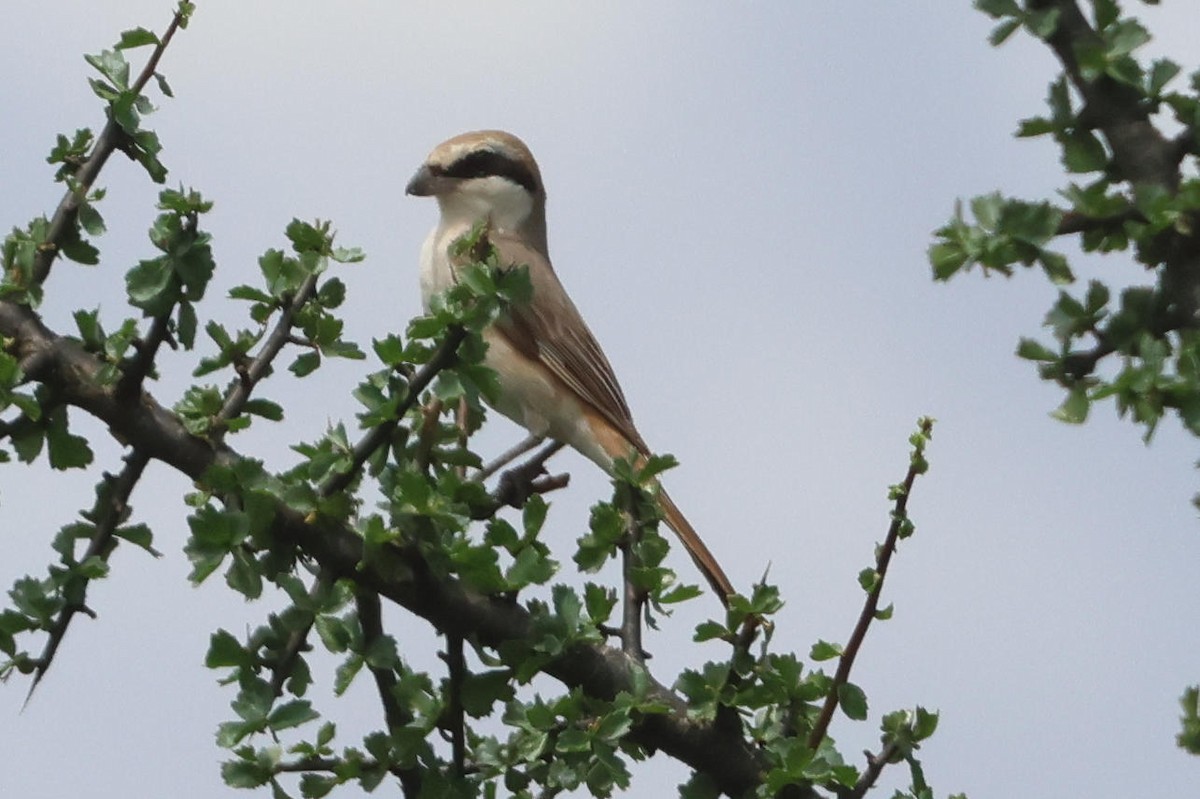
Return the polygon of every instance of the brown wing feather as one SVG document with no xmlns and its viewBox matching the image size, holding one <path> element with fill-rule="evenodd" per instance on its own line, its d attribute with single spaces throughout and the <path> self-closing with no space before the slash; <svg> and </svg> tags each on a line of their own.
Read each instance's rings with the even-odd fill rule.
<svg viewBox="0 0 1200 799">
<path fill-rule="evenodd" d="M 506 263 L 527 266 L 532 286 L 532 298 L 529 303 L 512 307 L 507 316 L 496 323 L 496 327 L 524 354 L 541 362 L 582 399 L 597 410 L 625 436 L 642 454 L 649 454 L 648 448 L 636 429 L 627 403 L 612 368 L 595 338 L 558 279 L 548 259 L 542 254 L 509 235 L 493 231 L 488 237 Z"/>
</svg>

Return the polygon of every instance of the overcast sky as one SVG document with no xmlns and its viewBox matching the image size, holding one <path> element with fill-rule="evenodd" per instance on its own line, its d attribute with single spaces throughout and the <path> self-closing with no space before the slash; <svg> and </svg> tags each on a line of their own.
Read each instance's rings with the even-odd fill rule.
<svg viewBox="0 0 1200 799">
<path fill-rule="evenodd" d="M 918 531 L 894 563 L 883 601 L 896 603 L 895 619 L 872 630 L 854 677 L 871 699 L 871 725 L 834 725 L 848 757 L 875 744 L 880 713 L 917 704 L 941 710 L 941 728 L 921 753 L 938 796 L 960 790 L 977 799 L 1195 795 L 1200 764 L 1174 747 L 1180 692 L 1200 677 L 1200 646 L 1193 618 L 1200 533 L 1190 498 L 1197 489 L 1195 440 L 1167 421 L 1150 447 L 1107 407 L 1080 429 L 1048 418 L 1061 397 L 1013 353 L 1019 335 L 1035 335 L 1055 294 L 1040 274 L 933 285 L 924 252 L 958 198 L 994 190 L 1043 199 L 1065 184 L 1052 143 L 1013 139 L 1017 119 L 1038 114 L 1056 66 L 1045 49 L 1020 37 L 996 52 L 985 44 L 989 21 L 962 2 L 854 3 L 334 3 L 201 1 L 191 27 L 179 35 L 160 65 L 176 92 L 147 123 L 161 134 L 170 184 L 196 187 L 217 204 L 207 219 L 220 269 L 200 312 L 237 324 L 241 310 L 222 299 L 230 286 L 255 279 L 257 255 L 281 244 L 291 217 L 334 219 L 341 244 L 363 246 L 369 260 L 348 270 L 348 337 L 363 344 L 403 327 L 419 308 L 416 251 L 436 215 L 433 203 L 403 196 L 403 185 L 434 144 L 464 130 L 495 126 L 520 134 L 538 157 L 550 196 L 550 235 L 556 268 L 611 358 L 646 440 L 683 461 L 666 483 L 738 585 L 749 586 L 768 564 L 788 603 L 777 624 L 776 647 L 805 653 L 815 639 L 845 640 L 862 601 L 855 577 L 887 529 L 886 486 L 901 479 L 916 417 L 937 417 L 929 475 L 918 482 L 910 507 Z M 31 707 L 19 714 L 27 683 L 16 678 L 0 690 L 0 794 L 21 797 L 224 796 L 213 733 L 234 695 L 201 666 L 210 632 L 222 626 L 240 635 L 278 603 L 241 603 L 217 578 L 197 590 L 186 585 L 184 480 L 154 465 L 133 498 L 138 517 L 154 526 L 163 560 L 123 548 L 88 599 L 100 618 L 77 620 Z M 6 118 L 0 162 L 0 223 L 9 227 L 52 212 L 60 194 L 43 159 L 58 133 L 103 123 L 81 54 L 110 46 L 125 27 L 164 28 L 173 4 L 165 0 L 10 2 L 0 38 L 0 103 Z M 72 309 L 99 306 L 111 328 L 123 317 L 123 272 L 151 251 L 145 236 L 157 191 L 135 165 L 116 155 L 106 173 L 101 267 L 55 266 L 43 312 L 53 328 L 69 333 Z M 60 475 L 8 464 L 0 481 L 0 586 L 25 573 L 43 574 L 54 532 L 88 504 L 99 469 L 119 469 L 119 450 L 103 444 L 91 473 Z M 349 362 L 299 384 L 268 383 L 263 394 L 287 401 L 287 421 L 243 434 L 232 443 L 281 469 L 291 463 L 287 443 L 317 438 L 328 421 L 354 421 L 350 386 L 373 365 Z M 556 495 L 547 538 L 567 566 L 591 502 L 608 495 L 602 474 L 569 454 L 555 463 L 573 474 L 571 489 Z M 1195 4 L 1176 1 L 1155 9 L 1132 3 L 1158 38 L 1150 48 L 1195 69 L 1200 63 Z M 693 623 L 717 608 L 706 596 L 648 638 L 660 680 L 721 652 L 688 647 Z M 342 704 L 320 684 L 313 698 L 353 737 L 381 723 L 367 681 Z M 632 797 L 670 796 L 686 772 L 661 756 L 638 768 Z M 391 626 L 412 663 L 432 663 L 437 640 L 397 613 Z M 1123 285 L 1140 272 L 1121 256 L 1080 263 L 1077 273 Z M 155 396 L 172 405 L 195 362 L 186 354 L 166 363 Z M 521 434 L 498 419 L 479 445 L 496 453 Z M 685 579 L 698 579 L 681 553 L 674 560 Z"/>
</svg>

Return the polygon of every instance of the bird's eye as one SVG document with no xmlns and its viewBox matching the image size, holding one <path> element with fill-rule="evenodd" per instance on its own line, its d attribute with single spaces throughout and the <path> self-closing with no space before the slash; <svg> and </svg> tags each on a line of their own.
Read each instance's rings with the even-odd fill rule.
<svg viewBox="0 0 1200 799">
<path fill-rule="evenodd" d="M 491 150 L 480 150 L 468 154 L 447 167 L 444 174 L 449 177 L 464 179 L 496 176 L 505 178 L 523 187 L 532 194 L 537 192 L 537 182 L 531 170 L 523 163 Z"/>
</svg>

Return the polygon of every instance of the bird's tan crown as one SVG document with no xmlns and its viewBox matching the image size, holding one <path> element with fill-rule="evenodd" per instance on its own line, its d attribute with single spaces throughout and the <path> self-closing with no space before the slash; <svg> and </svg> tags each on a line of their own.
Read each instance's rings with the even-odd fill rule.
<svg viewBox="0 0 1200 799">
<path fill-rule="evenodd" d="M 541 193 L 543 186 L 539 168 L 533 154 L 523 141 L 513 134 L 498 130 L 482 130 L 463 133 L 441 143 L 431 151 L 424 164 L 432 173 L 465 178 L 498 175 L 505 177 L 525 187 L 532 193 Z"/>
</svg>

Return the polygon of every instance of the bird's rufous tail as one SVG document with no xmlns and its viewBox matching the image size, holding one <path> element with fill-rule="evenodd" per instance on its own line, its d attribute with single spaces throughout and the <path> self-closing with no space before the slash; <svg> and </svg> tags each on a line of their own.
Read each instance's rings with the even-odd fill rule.
<svg viewBox="0 0 1200 799">
<path fill-rule="evenodd" d="M 735 592 L 732 584 L 715 557 L 664 489 L 660 489 L 658 495 L 665 522 L 676 534 L 687 550 L 690 556 L 711 586 L 724 606 L 728 606 L 728 597 Z"/>
</svg>

